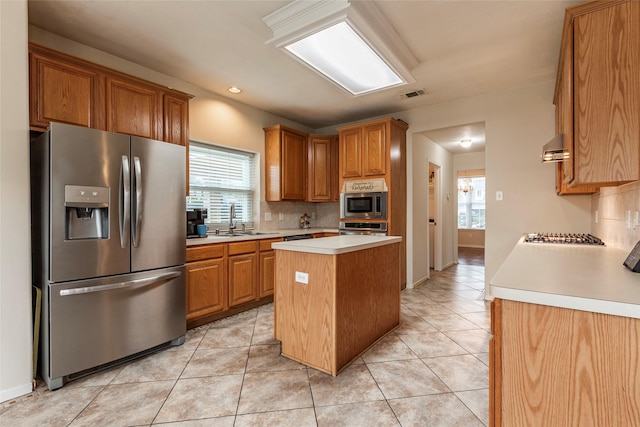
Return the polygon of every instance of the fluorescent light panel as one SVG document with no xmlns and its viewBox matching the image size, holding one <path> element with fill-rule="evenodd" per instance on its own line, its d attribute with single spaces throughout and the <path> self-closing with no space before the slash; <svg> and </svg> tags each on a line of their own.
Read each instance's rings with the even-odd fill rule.
<svg viewBox="0 0 640 427">
<path fill-rule="evenodd" d="M 405 83 L 385 62 L 351 27 L 347 22 L 343 21 L 308 36 L 285 47 L 288 51 L 313 68 L 338 84 L 354 95 L 360 95 Z"/>
</svg>

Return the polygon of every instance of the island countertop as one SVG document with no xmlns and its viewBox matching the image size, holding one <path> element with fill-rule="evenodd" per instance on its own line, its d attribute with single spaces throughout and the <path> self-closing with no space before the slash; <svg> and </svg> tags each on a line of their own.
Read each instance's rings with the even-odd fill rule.
<svg viewBox="0 0 640 427">
<path fill-rule="evenodd" d="M 335 255 L 367 249 L 399 242 L 403 239 L 398 236 L 351 235 L 340 235 L 342 236 L 327 237 L 320 239 L 311 239 L 272 243 L 272 249 L 281 250 L 330 255 Z"/>
<path fill-rule="evenodd" d="M 640 273 L 633 273 L 622 265 L 629 253 L 621 249 L 603 246 L 539 243 L 525 243 L 522 237 L 490 281 L 492 296 L 503 299 L 628 317 L 640 318 Z"/>
</svg>

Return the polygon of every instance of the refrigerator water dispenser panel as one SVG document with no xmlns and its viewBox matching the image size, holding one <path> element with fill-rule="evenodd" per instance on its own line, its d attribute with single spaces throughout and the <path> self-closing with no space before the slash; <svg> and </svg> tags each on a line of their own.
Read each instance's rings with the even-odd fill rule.
<svg viewBox="0 0 640 427">
<path fill-rule="evenodd" d="M 110 189 L 107 187 L 100 187 L 69 185 L 65 185 L 65 240 L 92 239 L 109 239 L 109 205 Z"/>
</svg>

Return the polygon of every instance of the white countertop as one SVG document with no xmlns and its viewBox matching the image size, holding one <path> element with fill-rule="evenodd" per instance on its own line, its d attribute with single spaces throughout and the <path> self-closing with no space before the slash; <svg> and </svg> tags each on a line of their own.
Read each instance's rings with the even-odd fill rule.
<svg viewBox="0 0 640 427">
<path fill-rule="evenodd" d="M 312 239 L 284 242 L 280 242 L 272 244 L 273 249 L 329 255 L 334 255 L 356 251 L 401 242 L 402 238 L 398 236 L 349 235 L 343 235 L 341 236 L 327 237 L 319 239 Z"/>
<path fill-rule="evenodd" d="M 206 244 L 221 243 L 226 243 L 253 240 L 277 238 L 294 235 L 321 233 L 338 233 L 339 229 L 315 228 L 299 229 L 260 230 L 257 232 L 261 234 L 244 234 L 238 233 L 232 237 L 225 236 L 224 233 L 221 235 L 210 234 L 205 237 L 199 238 L 191 238 L 186 240 L 186 247 Z"/>
<path fill-rule="evenodd" d="M 492 296 L 504 299 L 636 318 L 640 318 L 640 273 L 633 273 L 622 265 L 629 253 L 621 249 L 599 246 L 541 243 L 524 243 L 522 238 L 515 247 L 490 281 Z"/>
</svg>

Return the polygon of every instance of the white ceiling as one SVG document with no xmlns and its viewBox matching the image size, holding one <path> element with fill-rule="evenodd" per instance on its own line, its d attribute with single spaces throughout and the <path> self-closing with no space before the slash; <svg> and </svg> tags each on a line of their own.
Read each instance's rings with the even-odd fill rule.
<svg viewBox="0 0 640 427">
<path fill-rule="evenodd" d="M 289 3 L 285 1 L 169 1 L 101 1 L 97 0 L 47 1 L 29 0 L 29 23 L 49 31 L 250 105 L 316 129 L 504 89 L 528 85 L 555 78 L 565 8 L 580 2 L 552 0 L 521 1 L 391 0 L 375 2 L 420 63 L 411 72 L 416 82 L 408 85 L 354 98 L 271 45 L 264 44 L 273 34 L 261 18 Z M 459 134 L 478 124 L 471 124 L 450 132 L 459 142 Z M 423 96 L 405 98 L 403 94 L 421 89 L 428 93 Z M 232 85 L 244 89 L 240 95 L 230 95 L 227 90 Z M 444 144 L 445 132 L 428 136 Z"/>
</svg>

